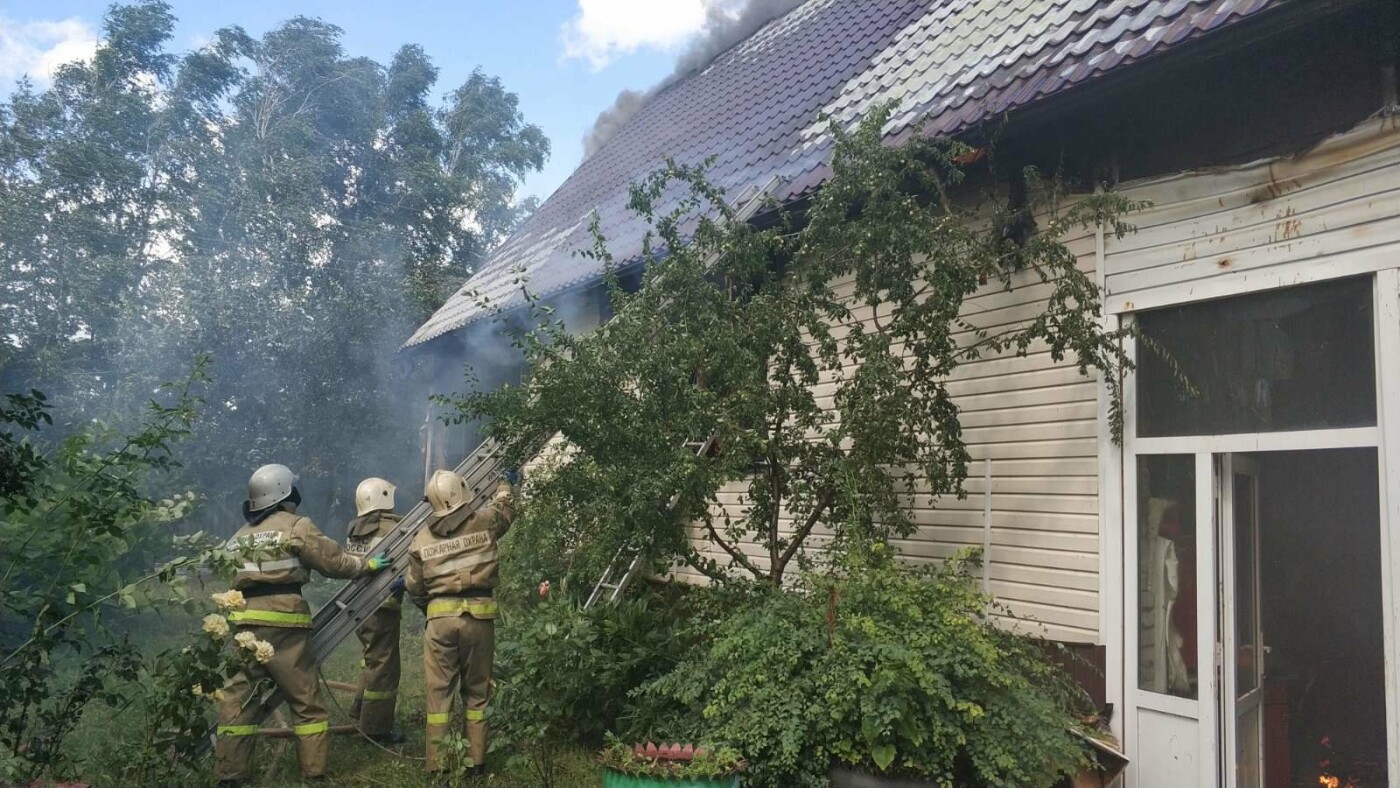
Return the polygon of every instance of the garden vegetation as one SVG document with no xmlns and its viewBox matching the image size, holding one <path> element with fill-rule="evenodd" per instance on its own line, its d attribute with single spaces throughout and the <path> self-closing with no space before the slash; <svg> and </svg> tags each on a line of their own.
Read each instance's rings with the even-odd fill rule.
<svg viewBox="0 0 1400 788">
<path fill-rule="evenodd" d="M 1047 785 L 1083 762 L 1073 734 L 1081 697 L 1046 660 L 1044 648 L 998 624 L 962 556 L 937 569 L 904 568 L 893 545 L 915 531 L 914 501 L 962 495 L 969 458 L 948 380 L 957 367 L 986 355 L 1045 351 L 1106 382 L 1118 428 L 1117 383 L 1130 364 L 1121 348 L 1127 333 L 1102 328 L 1099 291 L 1063 241 L 1071 231 L 1098 224 L 1119 235 L 1131 229 L 1120 217 L 1137 207 L 1109 193 L 1067 197 L 1059 180 L 1019 171 L 1029 199 L 1009 204 L 995 177 L 964 172 L 959 163 L 978 158 L 962 143 L 920 137 L 894 148 L 882 143 L 883 107 L 849 133 L 834 127 L 833 176 L 800 214 L 774 205 L 755 222 L 742 221 L 700 168 L 673 163 L 633 187 L 631 204 L 649 227 L 642 262 L 614 260 L 596 227 L 593 254 L 606 264 L 613 319 L 591 335 L 570 334 L 539 299 L 532 300 L 539 327 L 515 337 L 530 372 L 526 383 L 455 399 L 461 418 L 484 418 L 516 461 L 537 461 L 511 540 L 505 573 L 518 600 L 545 579 L 568 600 L 582 598 L 618 552 L 644 551 L 656 571 L 688 570 L 712 583 L 632 642 L 607 636 L 609 616 L 557 600 L 525 608 L 504 626 L 502 724 L 544 749 L 574 738 L 596 745 L 598 724 L 627 736 L 734 746 L 749 760 L 751 785 L 822 785 L 833 763 L 954 785 Z M 1033 286 L 1044 290 L 1043 311 L 1024 323 L 987 329 L 964 314 L 964 300 L 981 289 Z M 738 490 L 739 510 L 720 506 L 719 492 Z M 717 448 L 705 454 L 693 448 L 709 435 Z M 624 649 L 654 643 L 653 658 Z M 994 190 L 990 199 L 975 199 L 978 185 Z M 540 458 L 541 436 L 557 435 Z"/>
</svg>

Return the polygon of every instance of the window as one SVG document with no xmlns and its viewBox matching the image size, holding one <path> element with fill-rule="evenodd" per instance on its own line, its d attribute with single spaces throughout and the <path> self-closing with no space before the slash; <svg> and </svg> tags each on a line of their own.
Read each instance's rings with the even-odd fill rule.
<svg viewBox="0 0 1400 788">
<path fill-rule="evenodd" d="M 1146 312 L 1138 317 L 1144 337 L 1161 348 L 1198 394 L 1193 397 L 1174 372 L 1171 364 L 1145 342 L 1138 345 L 1138 437 L 1223 434 L 1369 426 L 1376 425 L 1371 280 L 1368 276 Z"/>
<path fill-rule="evenodd" d="M 1138 687 L 1143 690 L 1196 699 L 1198 690 L 1197 656 L 1195 472 L 1193 455 L 1156 455 L 1139 457 L 1138 496 Z"/>
</svg>

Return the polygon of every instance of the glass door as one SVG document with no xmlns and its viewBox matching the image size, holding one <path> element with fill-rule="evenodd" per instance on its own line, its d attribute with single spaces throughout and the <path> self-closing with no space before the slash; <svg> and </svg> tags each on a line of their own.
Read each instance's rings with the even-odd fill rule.
<svg viewBox="0 0 1400 788">
<path fill-rule="evenodd" d="M 1133 788 L 1201 788 L 1219 785 L 1218 684 L 1213 666 L 1216 638 L 1216 566 L 1212 493 L 1212 457 L 1209 453 L 1142 455 L 1126 471 L 1127 488 L 1136 492 L 1125 502 L 1134 527 L 1125 530 L 1125 547 L 1134 558 L 1134 568 L 1126 578 L 1132 604 L 1133 625 L 1128 631 L 1125 743 L 1133 754 L 1133 769 L 1127 784 Z"/>
<path fill-rule="evenodd" d="M 1226 753 L 1232 754 L 1233 768 L 1227 767 L 1226 785 L 1235 788 L 1262 788 L 1264 781 L 1263 695 L 1266 650 L 1261 629 L 1259 464 L 1246 454 L 1219 455 L 1217 478 L 1222 481 L 1217 512 L 1220 518 L 1221 620 L 1224 696 L 1229 707 L 1221 717 L 1225 722 Z"/>
</svg>

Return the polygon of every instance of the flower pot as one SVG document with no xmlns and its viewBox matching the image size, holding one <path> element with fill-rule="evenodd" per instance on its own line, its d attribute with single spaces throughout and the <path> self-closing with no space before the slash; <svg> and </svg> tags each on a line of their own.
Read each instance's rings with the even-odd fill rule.
<svg viewBox="0 0 1400 788">
<path fill-rule="evenodd" d="M 697 779 L 671 779 L 651 776 L 629 775 L 604 766 L 602 788 L 740 788 L 741 783 L 738 775 L 717 778 Z"/>
</svg>

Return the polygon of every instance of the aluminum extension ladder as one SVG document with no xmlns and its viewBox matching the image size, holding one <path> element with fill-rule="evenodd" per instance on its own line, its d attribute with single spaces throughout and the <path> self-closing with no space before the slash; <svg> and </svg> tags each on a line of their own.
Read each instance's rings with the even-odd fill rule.
<svg viewBox="0 0 1400 788">
<path fill-rule="evenodd" d="M 426 501 L 419 501 L 378 545 L 378 550 L 389 558 L 391 564 L 385 570 L 347 583 L 313 615 L 311 650 L 316 665 L 324 664 L 343 640 L 350 636 L 389 598 L 394 580 L 406 574 L 409 548 L 418 531 L 429 519 L 432 511 Z M 496 440 L 487 438 L 455 469 L 466 481 L 478 509 L 492 501 L 490 491 L 506 470 L 501 463 L 502 448 Z M 274 687 L 252 701 L 259 707 L 255 724 L 261 724 L 285 699 Z M 212 744 L 215 731 L 212 727 L 206 740 Z"/>
<path fill-rule="evenodd" d="M 617 551 L 608 567 L 595 585 L 584 605 L 585 610 L 591 608 L 606 596 L 607 604 L 615 603 L 623 594 L 645 565 L 649 544 L 639 545 L 625 543 Z M 717 436 L 713 433 L 704 440 L 686 444 L 698 458 L 708 454 L 716 441 Z M 669 501 L 665 511 L 672 513 L 680 502 L 681 493 L 677 492 Z"/>
</svg>

